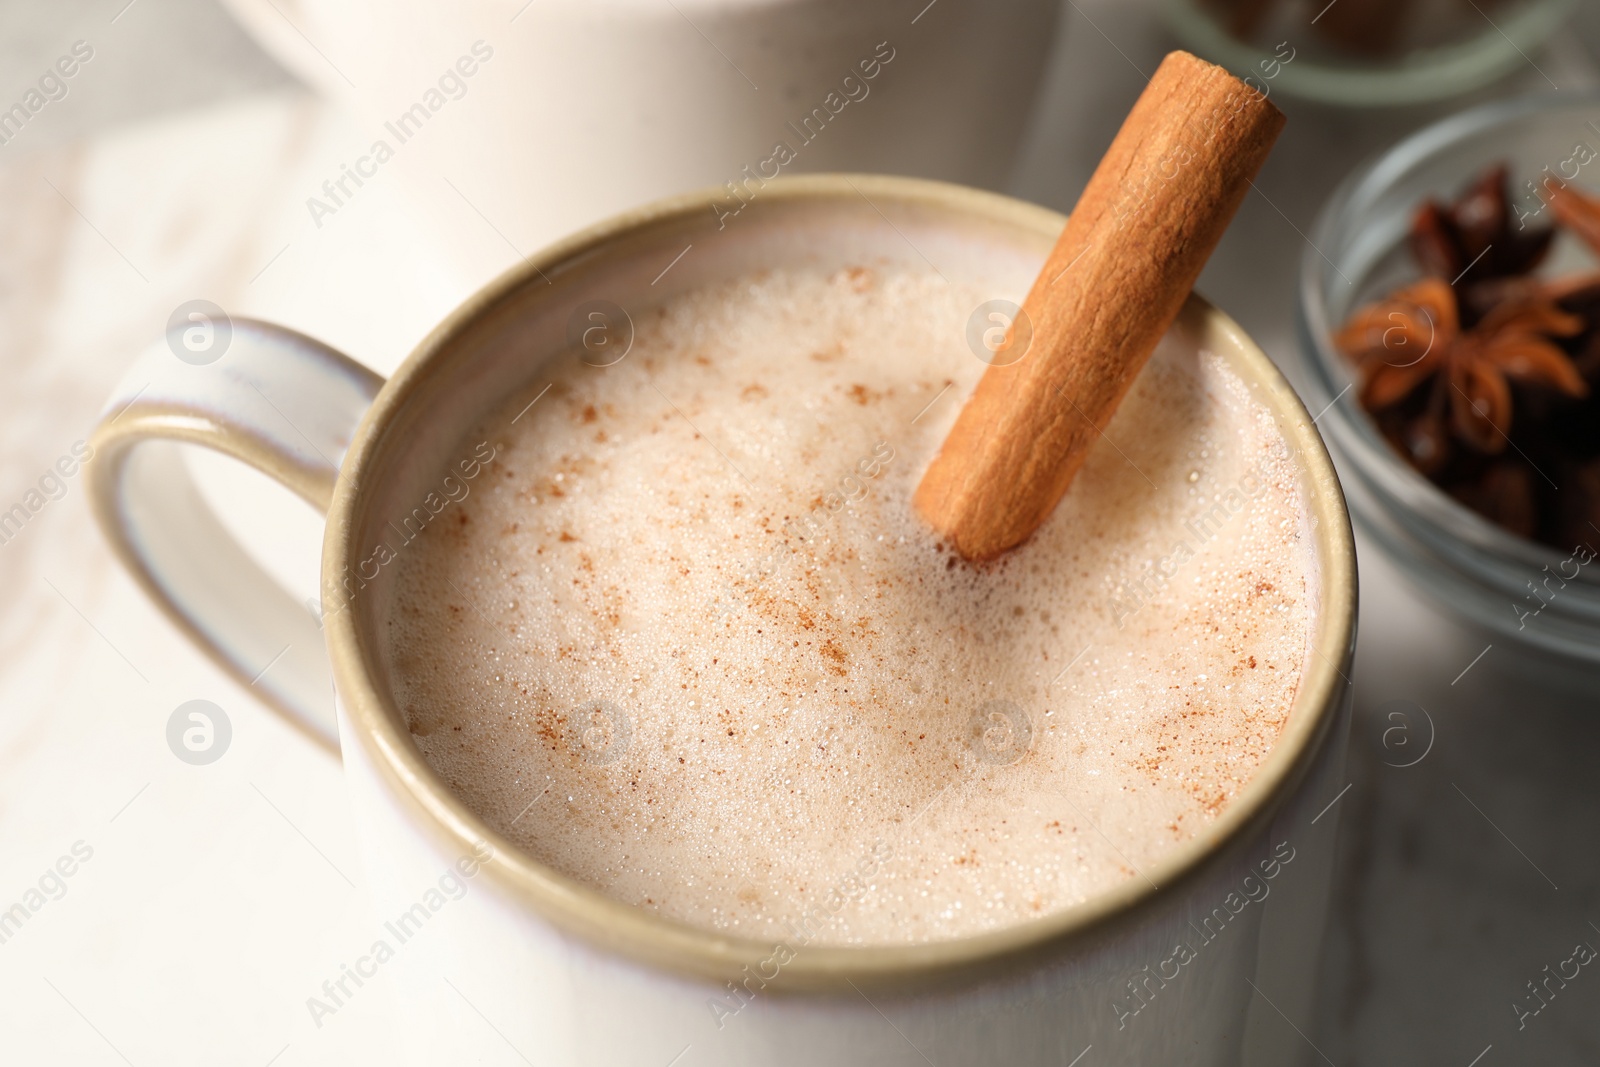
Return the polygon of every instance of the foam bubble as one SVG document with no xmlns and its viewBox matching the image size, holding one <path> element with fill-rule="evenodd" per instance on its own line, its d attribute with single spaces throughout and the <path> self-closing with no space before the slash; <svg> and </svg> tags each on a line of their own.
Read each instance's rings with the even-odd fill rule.
<svg viewBox="0 0 1600 1067">
<path fill-rule="evenodd" d="M 1078 903 L 1131 877 L 1214 820 L 1249 780 L 1284 725 L 1306 657 L 1312 560 L 1294 468 L 1270 414 L 1220 358 L 1170 340 L 1153 357 L 1055 514 L 1028 544 L 985 569 L 959 563 L 913 515 L 909 495 L 983 368 L 962 341 L 966 314 L 996 293 L 904 269 L 774 272 L 694 292 L 641 319 L 629 359 L 605 370 L 560 361 L 548 396 L 513 426 L 510 421 L 552 377 L 543 375 L 468 435 L 499 450 L 469 496 L 401 553 L 387 641 L 398 696 L 423 755 L 471 807 L 535 858 L 615 898 L 691 923 L 746 936 L 866 944 L 935 940 L 1011 925 Z"/>
</svg>

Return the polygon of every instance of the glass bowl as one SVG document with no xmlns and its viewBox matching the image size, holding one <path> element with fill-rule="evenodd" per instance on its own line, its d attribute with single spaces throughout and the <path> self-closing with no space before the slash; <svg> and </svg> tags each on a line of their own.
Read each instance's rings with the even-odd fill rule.
<svg viewBox="0 0 1600 1067">
<path fill-rule="evenodd" d="M 1231 33 L 1216 5 L 1202 0 L 1165 0 L 1166 19 L 1176 35 L 1196 54 L 1290 95 L 1337 104 L 1363 106 L 1415 104 L 1454 97 L 1508 74 L 1542 44 L 1576 8 L 1576 0 L 1463 0 L 1447 6 L 1443 0 L 1418 0 L 1416 12 L 1434 17 L 1431 25 L 1409 27 L 1388 54 L 1365 59 L 1329 43 L 1314 22 L 1335 18 L 1340 13 L 1326 0 L 1287 0 L 1279 5 L 1280 13 L 1263 18 L 1248 42 Z M 1357 0 L 1334 0 L 1352 8 Z M 1399 10 L 1395 0 L 1389 0 L 1389 12 Z"/>
<path fill-rule="evenodd" d="M 1306 360 L 1306 400 L 1335 456 L 1356 526 L 1412 580 L 1454 612 L 1498 634 L 1586 666 L 1600 665 L 1600 560 L 1575 562 L 1575 556 L 1511 534 L 1461 505 L 1411 467 L 1390 445 L 1356 399 L 1355 369 L 1332 343 L 1332 334 L 1352 311 L 1420 274 L 1408 256 L 1406 238 L 1413 212 L 1426 197 L 1453 199 L 1474 177 L 1502 159 L 1511 167 L 1514 204 L 1529 196 L 1523 211 L 1537 206 L 1523 183 L 1548 167 L 1557 172 L 1580 143 L 1600 151 L 1600 94 L 1538 96 L 1498 102 L 1461 113 L 1415 133 L 1348 178 L 1335 193 L 1311 233 L 1301 264 L 1297 332 Z M 1563 274 L 1593 261 L 1570 236 L 1562 235 L 1541 274 Z M 1599 158 L 1580 171 L 1577 185 L 1600 186 Z"/>
</svg>

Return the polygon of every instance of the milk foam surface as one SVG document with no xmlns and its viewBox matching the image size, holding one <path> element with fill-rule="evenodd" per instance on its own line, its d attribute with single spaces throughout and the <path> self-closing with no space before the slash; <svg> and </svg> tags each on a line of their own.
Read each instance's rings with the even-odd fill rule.
<svg viewBox="0 0 1600 1067">
<path fill-rule="evenodd" d="M 879 944 L 952 938 L 1025 921 L 1081 902 L 1130 878 L 1211 823 L 1250 779 L 1285 724 L 1307 655 L 1314 563 L 1294 467 L 1269 412 L 1220 358 L 1169 337 L 1142 374 L 1056 512 L 1030 543 L 980 570 L 957 561 L 913 513 L 909 495 L 984 367 L 963 342 L 966 315 L 995 292 L 882 266 L 832 273 L 781 270 L 696 291 L 638 319 L 630 355 L 606 369 L 564 356 L 467 435 L 497 450 L 467 497 L 400 553 L 386 643 L 397 695 L 423 755 L 467 804 L 536 859 L 616 899 L 728 934 L 835 944 Z"/>
</svg>

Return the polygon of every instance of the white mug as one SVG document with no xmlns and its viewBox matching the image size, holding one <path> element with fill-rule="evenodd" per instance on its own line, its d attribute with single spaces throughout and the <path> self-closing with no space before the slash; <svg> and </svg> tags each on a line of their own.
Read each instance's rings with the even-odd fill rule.
<svg viewBox="0 0 1600 1067">
<path fill-rule="evenodd" d="M 324 226 L 375 174 L 398 172 L 446 248 L 461 244 L 461 226 L 480 227 L 478 215 L 523 253 L 626 208 L 686 190 L 721 184 L 732 203 L 752 176 L 828 171 L 896 172 L 998 189 L 1009 177 L 1055 35 L 1060 0 L 468 0 L 397 5 L 387 0 L 226 0 L 233 12 L 279 60 L 358 117 L 365 138 L 324 189 L 306 190 L 309 220 Z"/>
<path fill-rule="evenodd" d="M 391 606 L 398 525 L 449 476 L 463 485 L 478 474 L 475 455 L 455 455 L 466 427 L 557 359 L 576 359 L 569 332 L 575 311 L 603 299 L 634 315 L 685 290 L 787 262 L 829 269 L 876 259 L 921 267 L 924 255 L 950 278 L 984 279 L 1024 291 L 1061 230 L 1061 215 L 996 195 L 916 179 L 821 175 L 775 181 L 725 226 L 707 208 L 717 190 L 655 204 L 572 237 L 507 272 L 452 313 L 386 383 L 319 343 L 263 322 L 227 321 L 225 350 L 211 363 L 179 360 L 166 342 L 147 352 L 111 401 L 93 438 L 92 501 L 111 542 L 154 597 L 227 669 L 246 681 L 279 657 L 262 681 L 275 705 L 327 745 L 339 744 L 381 923 L 368 950 L 306 998 L 313 1021 L 338 1013 L 380 969 L 391 968 L 405 992 L 406 1047 L 423 1063 L 453 1062 L 456 1027 L 491 1025 L 532 1063 L 614 1064 L 1067 1065 L 1093 1048 L 1094 1062 L 1284 1065 L 1301 1055 L 1325 910 L 1349 709 L 1347 672 L 1354 641 L 1355 567 L 1349 523 L 1334 472 L 1309 416 L 1271 363 L 1224 314 L 1192 296 L 1173 329 L 1227 360 L 1276 419 L 1302 480 L 1315 556 L 1311 655 L 1282 735 L 1253 778 L 1213 823 L 1142 873 L 1077 907 L 977 937 L 884 947 L 815 946 L 803 933 L 769 944 L 680 924 L 602 896 L 526 856 L 465 805 L 423 760 L 392 697 L 378 633 Z M 180 441 L 216 448 L 269 472 L 326 512 L 321 627 L 232 543 L 196 495 L 173 446 Z M 873 871 L 878 856 L 842 857 L 841 894 Z M 328 709 L 324 638 L 337 690 L 337 733 Z"/>
</svg>

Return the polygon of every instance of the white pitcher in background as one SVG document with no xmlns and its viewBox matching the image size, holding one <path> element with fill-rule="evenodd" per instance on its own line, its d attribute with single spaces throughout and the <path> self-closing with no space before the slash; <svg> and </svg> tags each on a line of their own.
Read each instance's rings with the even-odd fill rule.
<svg viewBox="0 0 1600 1067">
<path fill-rule="evenodd" d="M 373 142 L 308 199 L 307 212 L 320 224 L 380 171 L 398 173 L 445 249 L 457 248 L 462 198 L 523 254 L 582 226 L 664 195 L 720 184 L 729 189 L 725 210 L 733 211 L 778 173 L 841 171 L 897 173 L 998 189 L 1009 176 L 1056 33 L 1057 0 L 587 0 L 466 0 L 445 4 L 342 0 L 224 0 L 264 47 L 325 96 L 348 107 Z"/>
</svg>

